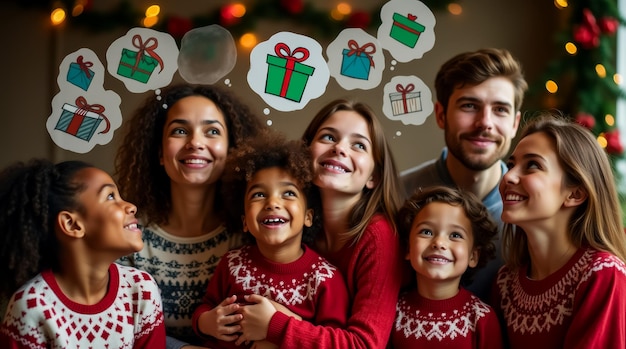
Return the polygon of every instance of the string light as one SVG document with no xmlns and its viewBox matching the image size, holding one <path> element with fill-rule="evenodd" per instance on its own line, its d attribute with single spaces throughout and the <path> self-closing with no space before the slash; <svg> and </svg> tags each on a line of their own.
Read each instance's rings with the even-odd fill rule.
<svg viewBox="0 0 626 349">
<path fill-rule="evenodd" d="M 597 141 L 600 145 L 602 148 L 606 148 L 608 143 L 606 137 L 605 139 L 604 132 L 597 137 Z"/>
<path fill-rule="evenodd" d="M 597 64 L 595 67 L 596 72 L 599 77 L 601 78 L 605 78 L 606 76 L 606 71 L 605 67 L 601 64 Z"/>
<path fill-rule="evenodd" d="M 567 42 L 565 45 L 565 49 L 568 54 L 573 55 L 577 53 L 577 47 L 574 43 L 570 42 Z"/>
<path fill-rule="evenodd" d="M 149 17 L 145 17 L 142 22 L 143 26 L 147 28 L 148 28 L 152 27 L 158 23 L 158 16 L 151 16 Z"/>
<path fill-rule="evenodd" d="M 614 116 L 610 114 L 606 114 L 605 117 L 605 123 L 609 126 L 614 126 L 615 122 L 615 120 Z"/>
<path fill-rule="evenodd" d="M 352 9 L 350 5 L 346 3 L 340 3 L 332 10 L 331 11 L 330 16 L 335 20 L 340 21 L 342 20 L 352 12 Z"/>
<path fill-rule="evenodd" d="M 258 41 L 257 36 L 252 33 L 246 33 L 240 37 L 239 42 L 242 47 L 245 48 L 249 49 L 255 47 Z"/>
<path fill-rule="evenodd" d="M 160 6 L 158 5 L 151 5 L 146 9 L 145 14 L 146 17 L 155 17 L 159 15 L 160 11 Z"/>
<path fill-rule="evenodd" d="M 614 74 L 613 77 L 613 81 L 616 83 L 614 84 L 621 85 L 623 81 L 622 79 L 622 76 L 619 74 Z"/>
<path fill-rule="evenodd" d="M 567 0 L 554 0 L 554 5 L 559 9 L 563 9 L 569 6 Z"/>
<path fill-rule="evenodd" d="M 558 86 L 556 82 L 552 80 L 548 80 L 545 85 L 546 89 L 549 93 L 556 93 L 558 90 Z"/>
<path fill-rule="evenodd" d="M 450 3 L 447 8 L 450 14 L 451 13 L 453 15 L 458 15 L 462 14 L 463 10 L 462 6 L 460 4 L 454 3 Z"/>
<path fill-rule="evenodd" d="M 66 13 L 64 9 L 60 8 L 57 8 L 52 11 L 50 18 L 53 25 L 59 25 L 64 22 L 64 21 L 66 17 Z"/>
</svg>

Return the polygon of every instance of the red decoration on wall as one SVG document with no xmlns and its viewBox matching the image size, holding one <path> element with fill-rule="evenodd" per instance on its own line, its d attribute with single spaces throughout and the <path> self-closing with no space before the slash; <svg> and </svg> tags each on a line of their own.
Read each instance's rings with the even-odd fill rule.
<svg viewBox="0 0 626 349">
<path fill-rule="evenodd" d="M 187 18 L 178 16 L 172 16 L 168 19 L 167 26 L 167 32 L 171 34 L 174 38 L 179 39 L 183 37 L 185 33 L 189 31 L 193 28 L 193 24 L 191 20 Z"/>
<path fill-rule="evenodd" d="M 607 131 L 604 135 L 607 142 L 606 151 L 610 154 L 622 154 L 624 151 L 623 145 L 621 144 L 619 131 L 616 129 L 610 130 L 612 131 Z"/>
<path fill-rule="evenodd" d="M 304 4 L 303 0 L 281 0 L 280 3 L 281 5 L 288 13 L 293 14 L 301 14 L 304 9 Z"/>
<path fill-rule="evenodd" d="M 346 26 L 352 28 L 358 28 L 365 29 L 369 27 L 371 23 L 371 17 L 369 13 L 362 11 L 354 11 L 350 16 L 347 21 Z"/>
<path fill-rule="evenodd" d="M 594 116 L 588 113 L 581 112 L 577 114 L 576 118 L 576 122 L 585 127 L 585 128 L 592 129 L 595 125 L 595 120 Z"/>
</svg>

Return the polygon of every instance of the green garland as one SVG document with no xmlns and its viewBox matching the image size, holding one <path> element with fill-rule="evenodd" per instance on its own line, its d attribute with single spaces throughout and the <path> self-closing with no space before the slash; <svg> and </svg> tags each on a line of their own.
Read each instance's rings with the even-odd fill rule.
<svg viewBox="0 0 626 349">
<path fill-rule="evenodd" d="M 333 37 L 346 27 L 360 27 L 366 30 L 377 28 L 380 24 L 380 9 L 386 1 L 382 1 L 380 6 L 369 12 L 354 9 L 352 15 L 338 21 L 331 18 L 328 12 L 317 9 L 313 4 L 314 1 L 294 0 L 258 0 L 246 7 L 246 14 L 240 20 L 225 24 L 221 15 L 222 8 L 236 2 L 229 3 L 189 18 L 168 14 L 161 14 L 158 23 L 152 28 L 160 31 L 170 32 L 178 41 L 186 29 L 200 27 L 212 24 L 221 24 L 228 29 L 236 37 L 254 30 L 260 20 L 283 20 L 292 21 L 300 27 L 309 29 L 312 36 L 327 38 Z M 98 11 L 87 8 L 84 12 L 75 17 L 68 16 L 66 23 L 70 26 L 80 27 L 96 32 L 106 31 L 118 28 L 128 29 L 139 26 L 145 15 L 145 9 L 138 9 L 130 0 L 121 0 L 115 8 L 107 11 Z M 37 1 L 38 8 L 49 11 L 62 5 L 69 14 L 75 3 L 75 0 L 59 0 L 55 1 Z M 454 0 L 420 0 L 433 11 L 445 9 Z M 33 6 L 33 1 L 17 0 L 19 4 Z M 300 8 L 294 9 L 293 4 L 299 4 Z"/>
</svg>

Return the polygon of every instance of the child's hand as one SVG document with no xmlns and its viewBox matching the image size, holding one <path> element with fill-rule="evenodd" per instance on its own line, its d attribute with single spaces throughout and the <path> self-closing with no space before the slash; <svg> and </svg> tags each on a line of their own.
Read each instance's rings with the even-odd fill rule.
<svg viewBox="0 0 626 349">
<path fill-rule="evenodd" d="M 301 316 L 293 312 L 289 309 L 283 305 L 272 300 L 270 300 L 270 301 L 277 311 L 281 312 L 291 317 L 295 318 L 299 320 L 302 320 Z"/>
<path fill-rule="evenodd" d="M 236 344 L 239 345 L 246 342 L 264 340 L 267 335 L 269 324 L 271 318 L 277 310 L 271 302 L 265 297 L 258 295 L 246 295 L 244 299 L 252 305 L 241 306 L 239 313 L 243 315 L 243 319 L 239 323 L 242 332 L 237 340 Z"/>
<path fill-rule="evenodd" d="M 217 306 L 211 310 L 204 313 L 198 318 L 198 329 L 203 333 L 211 336 L 217 339 L 225 341 L 232 341 L 238 338 L 238 333 L 241 329 L 241 326 L 237 324 L 243 317 L 242 315 L 237 313 L 241 306 L 235 302 L 238 298 L 234 295 L 227 298 Z"/>
</svg>

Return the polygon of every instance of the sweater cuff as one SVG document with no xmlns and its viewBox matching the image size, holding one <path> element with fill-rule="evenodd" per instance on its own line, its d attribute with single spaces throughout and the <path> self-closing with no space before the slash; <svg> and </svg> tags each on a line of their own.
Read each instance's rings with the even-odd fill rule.
<svg viewBox="0 0 626 349">
<path fill-rule="evenodd" d="M 266 338 L 269 342 L 280 346 L 281 341 L 284 337 L 283 333 L 288 323 L 290 316 L 287 315 L 279 311 L 276 311 L 270 320 L 268 331 Z"/>
</svg>

